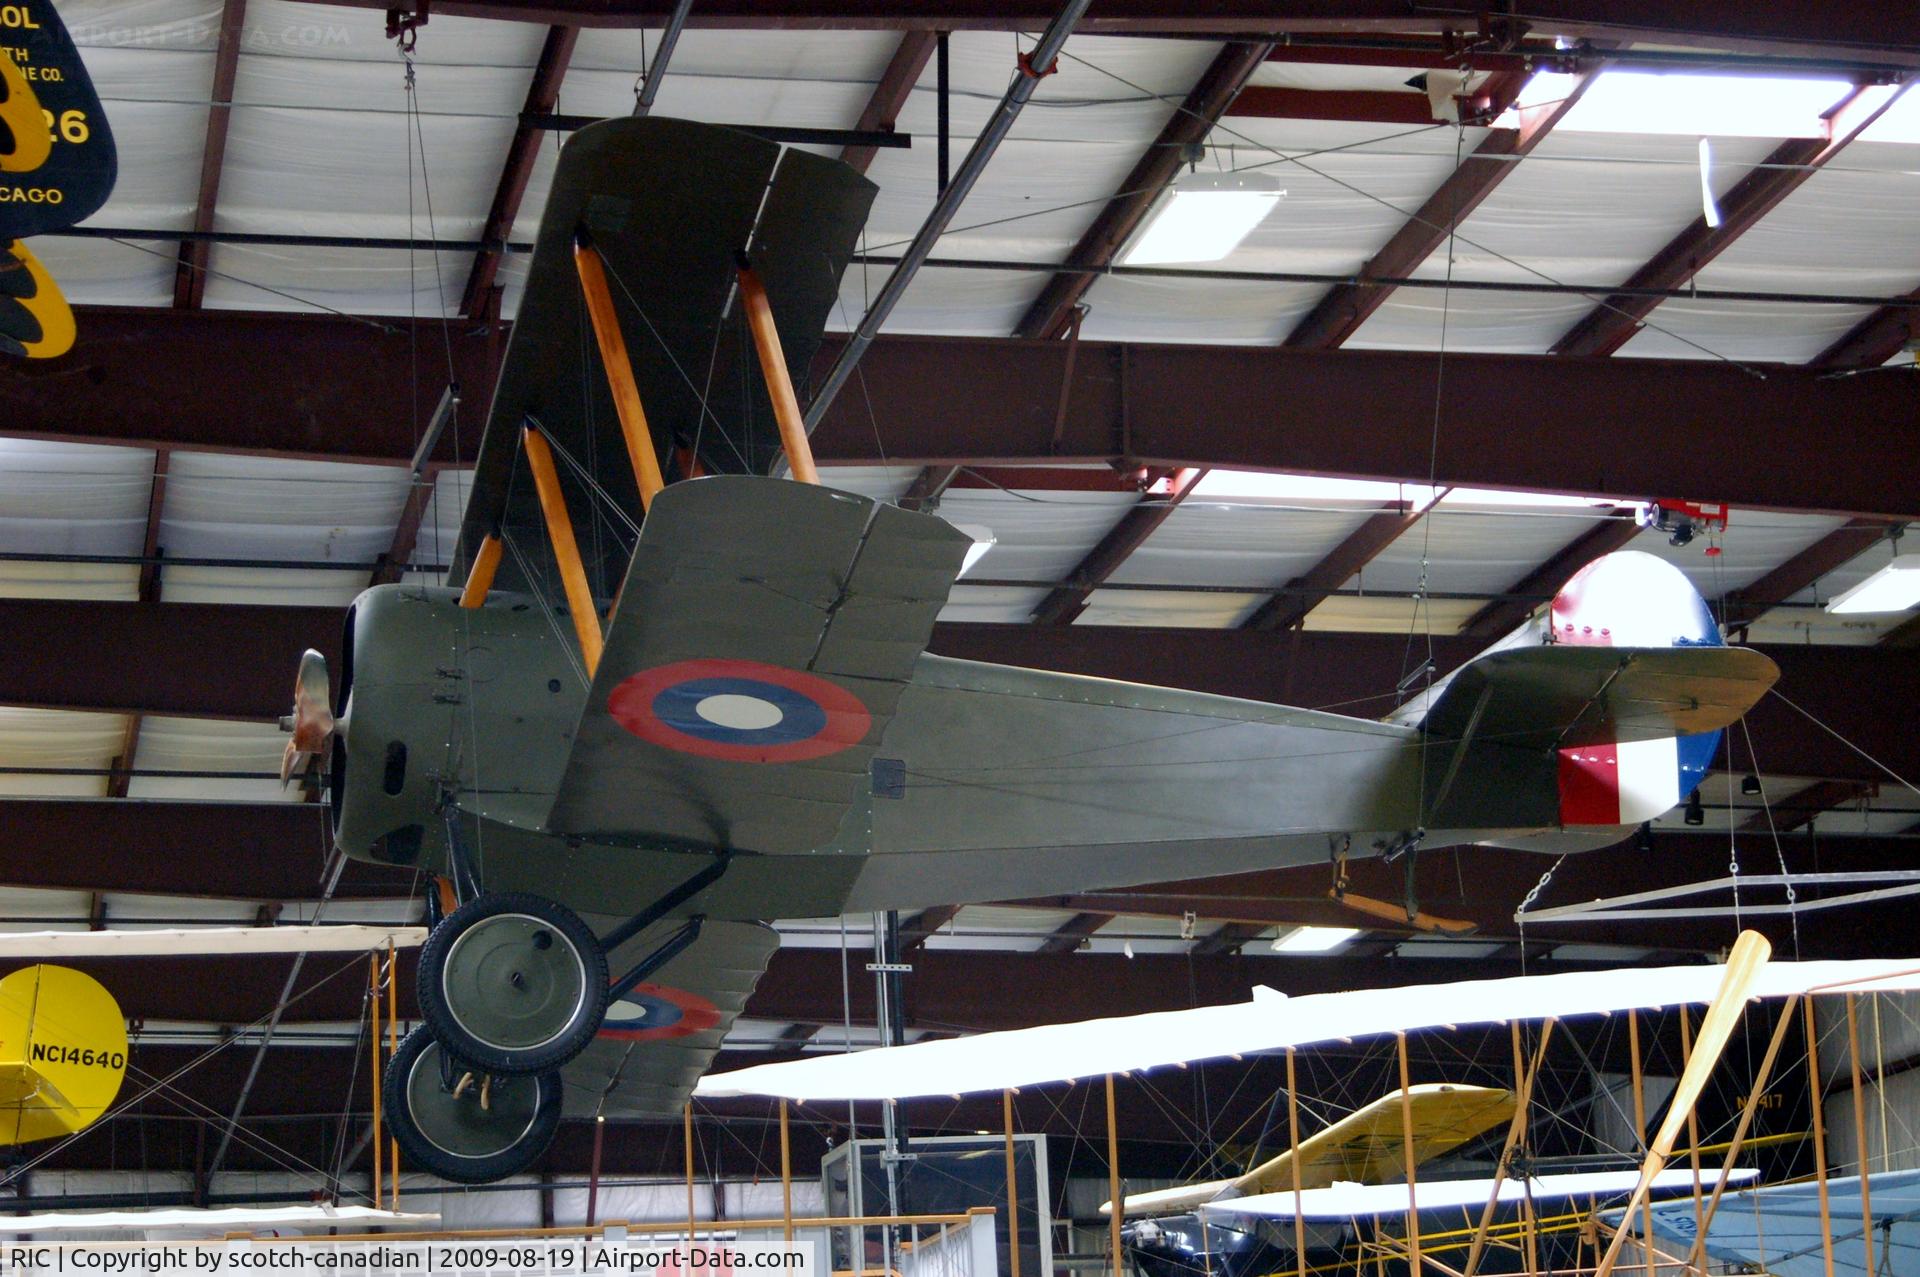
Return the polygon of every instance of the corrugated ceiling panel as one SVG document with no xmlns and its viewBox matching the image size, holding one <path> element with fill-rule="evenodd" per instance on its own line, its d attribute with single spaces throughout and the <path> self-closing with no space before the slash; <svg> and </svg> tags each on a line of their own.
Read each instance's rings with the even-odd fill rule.
<svg viewBox="0 0 1920 1277">
<path fill-rule="evenodd" d="M 1848 147 L 1698 274 L 1699 287 L 1777 292 L 1851 293 L 1882 297 L 1907 293 L 1920 278 L 1920 228 L 1909 214 L 1920 189 L 1919 160 L 1912 145 L 1860 142 Z M 1728 358 L 1800 362 L 1812 358 L 1849 331 L 1872 308 L 1781 303 L 1739 303 L 1674 300 L 1663 303 L 1651 316 L 1656 324 L 1698 344 L 1692 347 L 1653 327 L 1642 331 L 1620 351 L 1623 355 L 1686 358 L 1710 358 L 1700 347 Z"/>
<path fill-rule="evenodd" d="M 1314 509 L 1248 500 L 1219 500 L 1191 497 L 1175 510 L 1110 579 L 1118 583 L 1229 586 L 1280 586 L 1311 568 L 1365 520 L 1368 514 L 1351 507 Z"/>
<path fill-rule="evenodd" d="M 963 583 L 955 586 L 938 618 L 941 622 L 1026 623 L 1049 591 L 1043 588 L 1023 589 L 1018 588 L 969 586 Z"/>
<path fill-rule="evenodd" d="M 368 563 L 391 547 L 393 531 L 409 487 L 410 475 L 399 467 L 204 453 L 175 453 L 170 464 L 159 540 L 169 553 L 180 557 L 266 559 L 313 563 L 328 561 Z"/>
<path fill-rule="evenodd" d="M 122 748 L 126 732 L 125 715 L 0 706 L 0 795 L 104 797 L 109 789 L 107 776 L 58 776 L 19 774 L 6 768 L 41 768 L 98 770 L 110 767 Z"/>
<path fill-rule="evenodd" d="M 1664 536 L 1641 535 L 1633 546 L 1674 562 L 1709 601 L 1754 581 L 1844 523 L 1843 518 L 1736 509 L 1731 512 L 1727 532 L 1719 539 L 1720 555 L 1707 555 L 1707 538 L 1699 537 L 1685 547 L 1672 547 Z"/>
<path fill-rule="evenodd" d="M 1309 614 L 1302 628 L 1308 630 L 1329 630 L 1379 633 L 1452 635 L 1483 606 L 1480 602 L 1471 600 L 1429 600 L 1422 604 L 1406 596 L 1383 595 L 1372 597 L 1337 596 L 1322 603 Z"/>
<path fill-rule="evenodd" d="M 1549 134 L 1461 225 L 1451 246 L 1453 274 L 1460 278 L 1566 283 L 1599 287 L 1624 281 L 1700 212 L 1700 183 L 1696 139 L 1641 135 Z M 1542 353 L 1596 303 L 1581 297 L 1523 297 L 1503 294 L 1443 295 L 1425 290 L 1398 291 L 1347 344 L 1357 348 L 1437 348 L 1444 313 L 1448 349 Z M 1765 139 L 1716 139 L 1713 187 L 1723 195 L 1774 145 Z M 1443 245 L 1415 273 L 1432 278 L 1447 276 L 1449 245 Z"/>
<path fill-rule="evenodd" d="M 147 449 L 0 438 L 0 551 L 118 556 L 139 555 L 143 547 L 155 454 Z"/>
<path fill-rule="evenodd" d="M 275 568 L 248 568 L 169 566 L 162 571 L 160 595 L 162 601 L 184 603 L 239 604 L 255 606 L 344 607 L 369 585 L 372 573 L 366 571 Z"/>
<path fill-rule="evenodd" d="M 1278 345 L 1326 291 L 1319 285 L 1294 285 L 1239 281 L 1199 282 L 1158 277 L 1103 276 L 1094 282 L 1085 299 L 1089 312 L 1082 326 L 1082 336 L 1092 340 L 1173 342 L 1221 344 Z"/>
<path fill-rule="evenodd" d="M 149 716 L 143 720 L 136 752 L 136 769 L 143 772 L 216 772 L 249 774 L 235 777 L 134 776 L 127 791 L 130 798 L 196 799 L 226 801 L 301 801 L 304 797 L 298 785 L 282 789 L 277 776 L 287 738 L 275 724 Z M 291 689 L 297 654 L 288 654 L 289 685 Z"/>
<path fill-rule="evenodd" d="M 1241 593 L 1102 589 L 1090 595 L 1086 610 L 1076 619 L 1075 624 L 1189 628 L 1231 628 L 1240 624 L 1269 596 L 1263 594 Z"/>
<path fill-rule="evenodd" d="M 986 528 L 996 542 L 969 570 L 968 576 L 980 580 L 1033 581 L 1047 586 L 1061 581 L 1139 500 L 1131 493 L 950 489 L 940 499 L 939 516 L 956 525 Z"/>
<path fill-rule="evenodd" d="M 471 492 L 472 472 L 470 468 L 450 469 L 439 471 L 435 478 L 434 491 L 423 512 L 410 563 L 435 567 L 450 563 L 461 528 L 466 502 Z M 471 456 L 477 447 L 477 438 L 466 442 L 465 452 Z M 444 574 L 436 570 L 431 573 L 432 583 L 439 584 Z"/>
<path fill-rule="evenodd" d="M 20 933 L 59 930 L 88 930 L 92 899 L 90 893 L 10 887 L 0 891 L 0 933 Z"/>
<path fill-rule="evenodd" d="M 1443 502 L 1378 556 L 1345 587 L 1407 594 L 1420 586 L 1423 562 L 1428 563 L 1426 588 L 1439 593 L 1500 593 L 1509 589 L 1569 543 L 1595 526 L 1597 517 L 1504 509 L 1451 508 Z"/>
</svg>

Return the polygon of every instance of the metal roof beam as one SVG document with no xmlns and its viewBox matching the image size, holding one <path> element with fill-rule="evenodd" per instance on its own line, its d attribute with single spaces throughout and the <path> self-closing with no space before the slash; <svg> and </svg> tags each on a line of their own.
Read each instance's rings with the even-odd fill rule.
<svg viewBox="0 0 1920 1277">
<path fill-rule="evenodd" d="M 1529 35 L 1619 39 L 1826 59 L 1859 59 L 1878 65 L 1920 65 L 1920 40 L 1890 27 L 1876 8 L 1837 0 L 1782 0 L 1763 6 L 1724 3 L 1676 8 L 1665 0 L 1617 0 L 1598 15 L 1589 0 L 1537 0 L 1525 9 Z M 1091 34 L 1258 36 L 1328 34 L 1473 34 L 1474 12 L 1458 8 L 1411 9 L 1401 0 L 1222 0 L 1202 6 L 1187 0 L 1106 0 L 1078 25 Z M 690 27 L 744 29 L 842 29 L 1036 31 L 1056 13 L 1049 0 L 985 5 L 963 0 L 706 0 L 692 12 Z M 487 18 L 628 28 L 661 25 L 673 9 L 672 0 L 436 0 L 434 12 Z M 328 0 L 363 7 L 386 8 L 390 0 Z"/>
<path fill-rule="evenodd" d="M 1035 609 L 1032 620 L 1041 626 L 1069 626 L 1086 608 L 1091 595 L 1160 527 L 1205 475 L 1204 469 L 1184 468 L 1172 475 L 1165 495 L 1146 497 L 1126 512 L 1119 521 L 1068 575 L 1067 583 L 1050 591 Z"/>
<path fill-rule="evenodd" d="M 1800 187 L 1886 111 L 1903 93 L 1861 86 L 1833 110 L 1825 122 L 1827 137 L 1786 139 L 1718 201 L 1718 224 L 1709 225 L 1703 212 L 1625 282 L 1628 288 L 1675 288 L 1693 277 Z M 1550 353 L 1563 356 L 1607 356 L 1620 349 L 1639 331 L 1660 302 L 1647 298 L 1615 293 L 1607 297 L 1554 344 Z"/>
<path fill-rule="evenodd" d="M 1203 143 L 1221 116 L 1233 102 L 1274 46 L 1268 42 L 1229 43 L 1217 54 L 1114 194 L 1071 250 L 1064 264 L 1082 270 L 1100 270 L 1111 263 L 1149 214 L 1162 192 L 1177 176 L 1191 146 Z M 1067 332 L 1072 313 L 1094 281 L 1092 274 L 1062 274 L 1052 277 L 1015 327 L 1014 336 L 1030 338 L 1059 338 Z"/>
<path fill-rule="evenodd" d="M 504 241 L 511 232 L 526 191 L 544 134 L 527 121 L 526 116 L 551 114 L 556 108 L 562 84 L 581 31 L 578 25 L 561 23 L 550 26 L 532 75 L 521 120 L 516 123 L 499 182 L 480 237 L 484 241 Z M 485 309 L 487 292 L 493 285 L 502 254 L 489 247 L 476 253 L 462 298 L 461 314 L 471 317 L 479 317 Z"/>
<path fill-rule="evenodd" d="M 1274 594 L 1242 623 L 1242 628 L 1257 630 L 1285 630 L 1299 625 L 1319 605 L 1417 523 L 1431 505 L 1415 508 L 1409 503 L 1397 502 L 1370 516 L 1307 572 L 1287 582 L 1286 592 Z"/>
<path fill-rule="evenodd" d="M 1113 921 L 1115 916 L 1109 912 L 1089 911 L 1079 913 L 1053 930 L 1035 952 L 1044 955 L 1072 953 L 1081 949 L 1092 935 Z"/>
<path fill-rule="evenodd" d="M 1361 269 L 1360 276 L 1367 281 L 1408 277 L 1445 244 L 1449 236 L 1509 175 L 1576 103 L 1593 78 L 1590 71 L 1558 102 L 1524 112 L 1520 128 L 1491 128 L 1470 156 L 1451 172 L 1413 215 Z M 1333 349 L 1351 338 L 1394 292 L 1390 288 L 1344 283 L 1329 290 L 1281 343 L 1292 349 Z M 1491 101 L 1510 104 L 1524 86 L 1527 74 L 1503 71 L 1492 77 Z"/>
<path fill-rule="evenodd" d="M 1755 812 L 1741 824 L 1740 831 L 1765 834 L 1769 832 L 1786 833 L 1811 826 L 1820 815 L 1835 808 L 1879 795 L 1879 784 L 1875 781 L 1845 780 L 1822 780 L 1793 793 L 1782 800 Z"/>
<path fill-rule="evenodd" d="M 937 34 L 929 29 L 904 33 L 854 126 L 855 131 L 868 132 L 879 130 L 892 131 L 937 44 Z M 878 152 L 874 146 L 849 145 L 843 148 L 840 159 L 865 174 Z"/>
<path fill-rule="evenodd" d="M 1920 518 L 1920 485 L 1882 458 L 1904 454 L 1912 387 L 1900 376 L 1835 377 L 1807 367 L 1761 364 L 1764 379 L 1717 361 L 1644 359 L 1608 361 L 1449 352 L 1437 457 L 1431 418 L 1405 412 L 1407 402 L 1432 402 L 1433 352 L 1280 350 L 1249 347 L 1047 342 L 945 337 L 880 338 L 861 367 L 864 391 L 828 413 L 812 439 L 816 459 L 827 464 L 1221 467 L 1412 481 L 1639 498 L 1672 493 L 1748 507 Z M 9 388 L 6 435 L 406 464 L 417 438 L 406 397 L 390 390 L 412 378 L 408 321 L 129 308 L 84 309 L 78 346 L 57 372 L 24 370 Z M 458 381 L 467 387 L 492 384 L 486 332 L 451 333 Z M 1777 465 L 1775 457 L 1826 455 L 1822 467 Z M 419 359 L 441 348 L 437 323 L 419 341 Z M 1827 457 L 1829 440 L 1843 433 L 1855 446 Z M 452 462 L 450 436 L 432 459 Z M 1569 447 L 1569 441 L 1604 440 L 1607 446 Z"/>
<path fill-rule="evenodd" d="M 193 224 L 194 231 L 207 232 L 213 230 L 239 57 L 244 36 L 246 0 L 224 0 L 215 57 L 210 103 Z M 180 245 L 172 302 L 177 309 L 199 309 L 204 298 L 211 248 L 211 244 L 187 242 Z"/>
</svg>

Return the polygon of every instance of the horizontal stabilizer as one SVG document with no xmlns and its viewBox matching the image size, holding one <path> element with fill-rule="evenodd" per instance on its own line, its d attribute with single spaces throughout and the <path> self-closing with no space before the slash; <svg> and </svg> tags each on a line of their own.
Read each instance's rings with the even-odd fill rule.
<svg viewBox="0 0 1920 1277">
<path fill-rule="evenodd" d="M 1696 734 L 1718 730 L 1737 720 L 1762 697 L 1778 677 L 1778 668 L 1768 657 L 1751 649 L 1723 647 L 1587 647 L 1560 644 L 1496 651 L 1471 662 L 1450 680 L 1422 723 L 1431 739 L 1460 740 L 1471 734 L 1480 741 L 1524 747 L 1569 747 Z"/>
</svg>

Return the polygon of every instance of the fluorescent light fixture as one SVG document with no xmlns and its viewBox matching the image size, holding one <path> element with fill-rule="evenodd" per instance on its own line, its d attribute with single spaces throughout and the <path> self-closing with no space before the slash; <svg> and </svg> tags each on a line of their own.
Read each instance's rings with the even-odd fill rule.
<svg viewBox="0 0 1920 1277">
<path fill-rule="evenodd" d="M 1433 502 L 1439 489 L 1421 485 L 1291 474 L 1212 469 L 1195 484 L 1189 496 L 1229 501 L 1234 499 L 1342 506 L 1365 506 L 1402 500 L 1421 510 Z"/>
<path fill-rule="evenodd" d="M 1360 934 L 1360 930 L 1356 928 L 1313 926 L 1306 925 L 1293 928 L 1274 939 L 1270 945 L 1271 951 L 1279 953 L 1324 953 L 1338 948 Z"/>
<path fill-rule="evenodd" d="M 974 543 L 966 552 L 959 576 L 964 577 L 998 542 L 992 531 L 984 525 L 972 524 L 954 524 L 956 530 L 970 537 Z"/>
<path fill-rule="evenodd" d="M 1903 611 L 1920 604 L 1920 554 L 1902 554 L 1869 577 L 1834 597 L 1826 606 L 1827 611 L 1834 614 L 1885 613 Z"/>
<path fill-rule="evenodd" d="M 1556 132 L 1575 131 L 1666 135 L 1781 138 L 1825 136 L 1822 115 L 1840 103 L 1855 87 L 1843 79 L 1616 70 L 1601 73 L 1556 126 Z M 1532 81 L 1518 99 L 1524 105 L 1566 95 L 1566 86 L 1543 84 L 1537 95 Z"/>
<path fill-rule="evenodd" d="M 1228 256 L 1264 220 L 1285 193 L 1274 176 L 1262 172 L 1230 172 L 1194 173 L 1176 182 L 1119 260 L 1122 266 L 1132 266 L 1219 261 Z"/>
</svg>

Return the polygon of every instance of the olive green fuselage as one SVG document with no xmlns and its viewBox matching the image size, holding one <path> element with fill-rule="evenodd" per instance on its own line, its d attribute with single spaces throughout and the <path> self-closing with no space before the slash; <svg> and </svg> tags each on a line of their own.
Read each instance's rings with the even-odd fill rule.
<svg viewBox="0 0 1920 1277">
<path fill-rule="evenodd" d="M 1339 847 L 1366 856 L 1417 829 L 1423 767 L 1431 779 L 1437 763 L 1412 727 L 1138 685 L 923 656 L 878 744 L 895 780 L 859 787 L 831 844 L 798 850 L 736 845 L 730 870 L 690 908 L 718 918 L 824 917 L 852 911 L 1035 897 L 1326 860 Z M 713 843 L 650 834 L 644 804 L 636 804 L 630 828 L 590 835 L 547 825 L 587 702 L 586 682 L 564 616 L 550 616 L 533 597 L 496 592 L 480 608 L 462 608 L 450 589 L 385 585 L 365 592 L 348 615 L 348 664 L 338 679 L 343 711 L 330 782 L 339 845 L 353 857 L 445 874 L 448 841 L 442 812 L 451 799 L 485 888 L 539 892 L 590 914 L 617 915 L 639 910 L 710 862 Z M 1429 833 L 1429 845 L 1535 832 L 1552 826 L 1552 787 L 1519 775 L 1496 828 L 1465 820 Z M 742 762 L 730 798 L 748 802 L 766 770 Z M 1514 793 L 1538 788 L 1540 810 L 1514 819 Z"/>
</svg>

